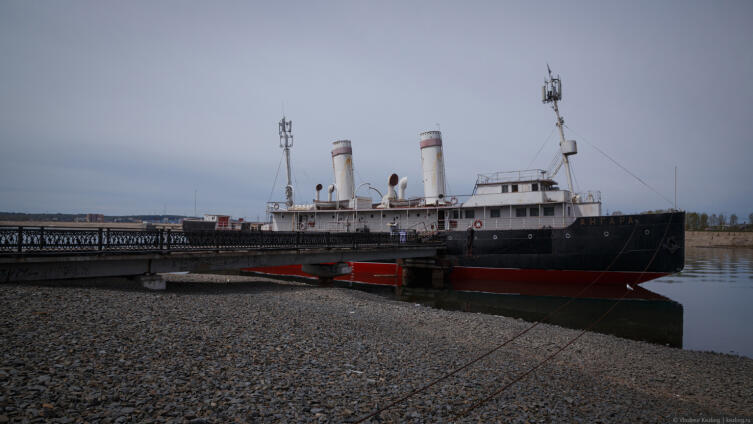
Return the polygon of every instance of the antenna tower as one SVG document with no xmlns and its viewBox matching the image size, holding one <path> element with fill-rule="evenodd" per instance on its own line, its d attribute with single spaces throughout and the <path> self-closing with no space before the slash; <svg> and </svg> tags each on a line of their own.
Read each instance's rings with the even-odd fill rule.
<svg viewBox="0 0 753 424">
<path fill-rule="evenodd" d="M 292 121 L 286 120 L 284 114 L 283 117 L 279 123 L 280 147 L 284 149 L 286 161 L 287 175 L 287 184 L 285 188 L 286 203 L 288 207 L 292 206 L 294 204 L 293 197 L 293 189 L 291 177 L 290 148 L 294 147 L 293 146 Z"/>
<path fill-rule="evenodd" d="M 558 108 L 558 101 L 562 101 L 562 86 L 560 76 L 553 77 L 551 70 L 547 64 L 549 78 L 542 88 L 542 99 L 543 103 L 552 103 L 552 107 L 556 115 L 557 120 L 556 125 L 559 131 L 563 164 L 567 172 L 568 184 L 571 196 L 574 196 L 574 191 L 570 166 L 568 156 L 577 153 L 575 143 L 566 141 L 563 128 L 564 124 L 564 118 L 560 116 Z"/>
</svg>

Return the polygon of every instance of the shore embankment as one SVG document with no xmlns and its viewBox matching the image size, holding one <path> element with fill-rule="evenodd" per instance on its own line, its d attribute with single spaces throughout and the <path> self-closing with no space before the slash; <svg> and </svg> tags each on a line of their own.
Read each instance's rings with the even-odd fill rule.
<svg viewBox="0 0 753 424">
<path fill-rule="evenodd" d="M 685 247 L 738 247 L 753 248 L 753 232 L 711 231 L 686 231 L 685 236 Z"/>
<path fill-rule="evenodd" d="M 531 326 L 529 322 L 498 316 L 433 309 L 353 290 L 243 276 L 168 275 L 168 290 L 154 293 L 137 288 L 73 284 L 67 286 L 0 284 L 0 423 L 29 421 L 110 423 L 133 422 L 351 422 L 488 352 Z M 753 417 L 753 359 L 716 353 L 687 351 L 588 332 L 550 360 L 544 360 L 578 335 L 579 331 L 541 324 L 485 358 L 379 415 L 382 422 L 678 422 L 684 418 Z M 543 361 L 542 366 L 466 416 L 461 412 Z"/>
</svg>

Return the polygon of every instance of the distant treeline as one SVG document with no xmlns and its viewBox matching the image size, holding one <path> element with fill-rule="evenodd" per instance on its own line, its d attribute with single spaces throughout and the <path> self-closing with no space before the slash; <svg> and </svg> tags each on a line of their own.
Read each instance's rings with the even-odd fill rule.
<svg viewBox="0 0 753 424">
<path fill-rule="evenodd" d="M 753 213 L 749 213 L 747 222 L 740 222 L 739 218 L 736 214 L 732 214 L 728 217 L 721 213 L 708 215 L 707 213 L 687 212 L 685 226 L 687 230 L 707 230 L 730 231 L 753 231 Z"/>
<path fill-rule="evenodd" d="M 50 213 L 28 213 L 6 212 L 0 212 L 0 221 L 44 221 L 67 222 L 87 222 L 87 214 L 72 214 Z M 146 221 L 149 222 L 178 222 L 186 217 L 182 215 L 140 215 L 112 216 L 104 215 L 104 222 L 139 223 Z"/>
<path fill-rule="evenodd" d="M 740 222 L 740 218 L 736 214 L 732 214 L 728 217 L 722 213 L 709 215 L 706 213 L 686 212 L 685 223 L 686 230 L 699 230 L 722 231 L 753 231 L 753 213 L 749 213 L 747 222 Z M 656 210 L 643 211 L 642 213 L 657 214 L 671 212 L 671 210 L 666 210 L 660 209 Z M 622 211 L 615 211 L 611 215 L 622 215 Z"/>
</svg>

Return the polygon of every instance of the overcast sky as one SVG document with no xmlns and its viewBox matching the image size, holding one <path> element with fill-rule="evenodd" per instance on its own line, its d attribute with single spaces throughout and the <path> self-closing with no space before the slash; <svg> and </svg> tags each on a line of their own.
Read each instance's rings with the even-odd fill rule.
<svg viewBox="0 0 753 424">
<path fill-rule="evenodd" d="M 251 219 L 263 218 L 265 201 L 283 199 L 284 168 L 272 190 L 281 155 L 277 127 L 283 110 L 292 121 L 295 143 L 292 153 L 297 202 L 311 202 L 315 183 L 331 184 L 331 141 L 352 139 L 357 183 L 373 182 L 383 191 L 390 172 L 409 177 L 408 195 L 422 195 L 418 133 L 440 127 L 443 133 L 449 192 L 469 195 L 477 173 L 546 167 L 557 150 L 553 111 L 539 99 L 547 62 L 562 77 L 567 138 L 577 139 L 580 153 L 572 159 L 578 189 L 602 191 L 605 211 L 633 212 L 671 207 L 675 166 L 679 167 L 679 205 L 682 209 L 747 216 L 753 209 L 753 1 L 438 2 L 434 1 L 211 2 L 173 1 L 5 1 L 0 2 L 0 211 L 126 214 L 157 213 L 194 214 L 194 193 L 198 192 L 198 213 L 226 213 Z M 657 195 L 591 147 L 595 145 L 661 193 Z M 566 178 L 562 172 L 555 178 L 566 188 Z"/>
</svg>

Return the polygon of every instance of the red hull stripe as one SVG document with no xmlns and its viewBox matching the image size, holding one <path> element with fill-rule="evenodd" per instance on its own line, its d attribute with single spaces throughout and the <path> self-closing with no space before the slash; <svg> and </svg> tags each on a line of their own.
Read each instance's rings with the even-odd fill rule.
<svg viewBox="0 0 753 424">
<path fill-rule="evenodd" d="M 646 272 L 648 273 L 634 272 L 595 271 L 559 270 L 519 269 L 491 268 L 455 267 L 451 272 L 450 277 L 453 287 L 462 286 L 466 280 L 480 280 L 525 283 L 541 283 L 574 284 L 580 285 L 585 284 L 616 284 L 620 285 L 629 284 L 638 284 L 667 275 L 667 273 Z"/>
<path fill-rule="evenodd" d="M 638 284 L 667 275 L 668 273 L 614 272 L 592 271 L 488 268 L 464 267 L 454 267 L 450 275 L 450 282 L 455 290 L 496 292 L 500 291 L 502 285 L 539 285 L 552 287 L 556 286 L 613 285 Z M 338 277 L 334 280 L 358 282 L 369 284 L 402 286 L 402 269 L 395 264 L 383 263 L 368 263 L 356 262 L 350 264 L 352 268 L 352 273 Z M 303 272 L 300 265 L 289 265 L 285 266 L 249 268 L 243 270 L 248 271 L 274 275 L 282 275 L 302 277 L 312 279 L 316 277 Z"/>
</svg>

